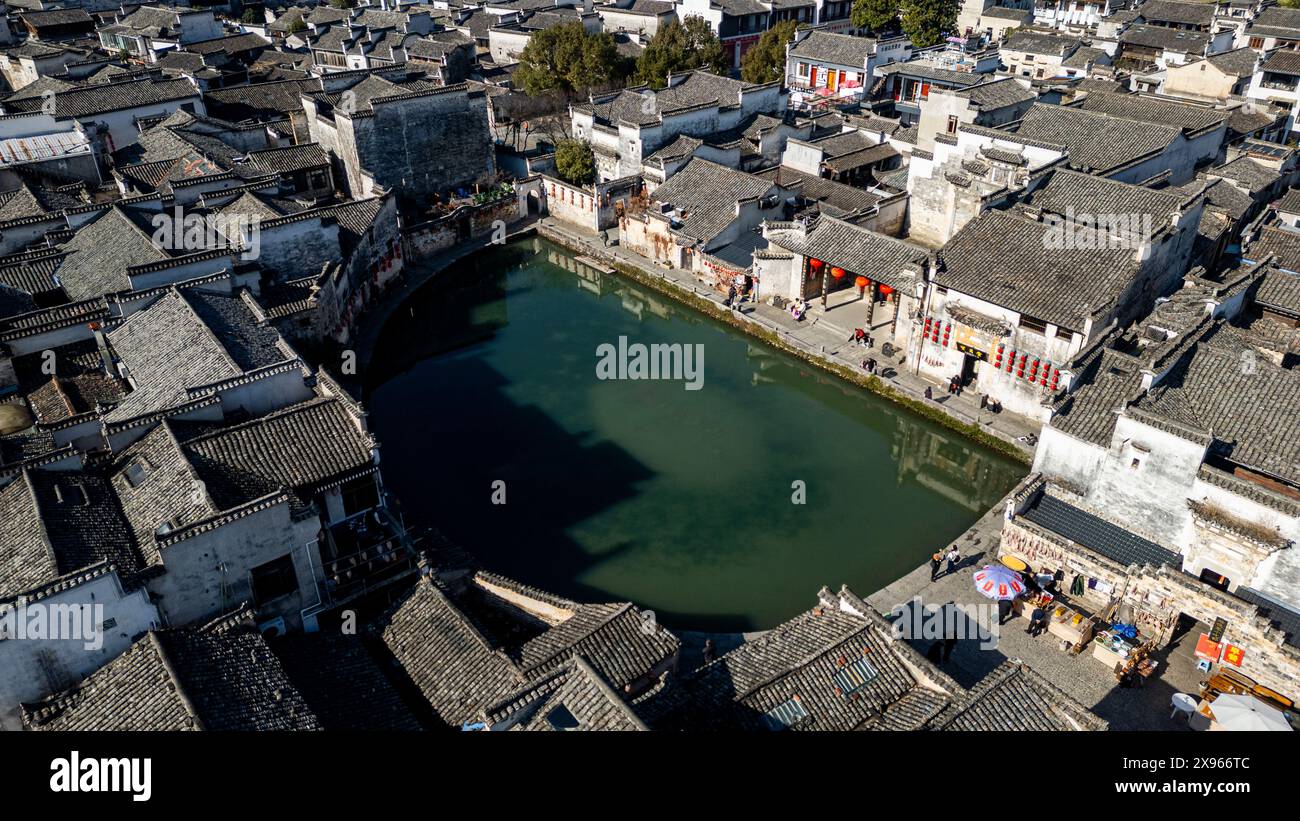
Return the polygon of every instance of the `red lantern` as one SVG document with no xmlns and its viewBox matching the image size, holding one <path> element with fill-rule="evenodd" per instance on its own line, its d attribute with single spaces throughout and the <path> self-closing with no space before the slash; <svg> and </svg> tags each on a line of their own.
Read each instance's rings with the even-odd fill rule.
<svg viewBox="0 0 1300 821">
<path fill-rule="evenodd" d="M 818 271 L 824 266 L 824 262 L 819 259 L 813 258 L 809 258 L 809 265 L 814 271 Z"/>
<path fill-rule="evenodd" d="M 993 366 L 994 370 L 1001 370 L 1005 345 L 999 345 L 995 355 Z"/>
<path fill-rule="evenodd" d="M 1059 369 L 1053 369 L 1052 378 L 1050 388 L 1051 391 L 1056 391 L 1059 385 L 1060 373 Z"/>
<path fill-rule="evenodd" d="M 844 269 L 837 267 L 831 267 L 831 273 L 834 278 L 838 280 L 844 277 L 846 273 Z"/>
<path fill-rule="evenodd" d="M 952 325 L 950 322 L 945 325 L 943 335 L 943 339 L 942 343 L 944 347 L 948 347 L 949 343 L 950 336 Z"/>
<path fill-rule="evenodd" d="M 887 296 L 893 293 L 892 287 L 885 285 L 881 285 L 879 289 L 880 295 Z"/>
<path fill-rule="evenodd" d="M 864 276 L 856 276 L 855 283 L 856 287 L 861 288 L 866 288 L 871 284 L 871 280 Z"/>
</svg>

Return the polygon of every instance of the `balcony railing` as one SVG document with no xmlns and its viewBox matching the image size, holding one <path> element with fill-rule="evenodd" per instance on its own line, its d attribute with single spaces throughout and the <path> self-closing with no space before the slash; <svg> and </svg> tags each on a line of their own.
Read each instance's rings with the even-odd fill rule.
<svg viewBox="0 0 1300 821">
<path fill-rule="evenodd" d="M 336 606 L 363 595 L 415 570 L 418 558 L 401 523 L 384 508 L 372 508 L 331 525 L 325 532 L 325 540 L 321 545 L 324 579 L 321 585 L 321 598 L 326 607 Z"/>
</svg>

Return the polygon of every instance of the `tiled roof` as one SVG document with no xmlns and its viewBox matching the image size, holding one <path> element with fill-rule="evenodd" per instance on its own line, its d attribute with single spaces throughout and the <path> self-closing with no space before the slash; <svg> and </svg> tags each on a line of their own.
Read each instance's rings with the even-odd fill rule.
<svg viewBox="0 0 1300 821">
<path fill-rule="evenodd" d="M 805 173 L 789 167 L 779 166 L 755 174 L 766 178 L 783 187 L 798 185 L 801 195 L 810 200 L 814 200 L 834 210 L 836 216 L 869 212 L 882 199 L 877 195 L 862 189 L 815 175 Z"/>
<path fill-rule="evenodd" d="M 1192 198 L 1176 191 L 1160 191 L 1065 169 L 1057 168 L 1050 172 L 1046 181 L 1032 192 L 1026 200 L 1029 204 L 1054 214 L 1065 215 L 1071 213 L 1149 215 L 1152 219 L 1152 230 L 1158 230 L 1168 224 L 1171 216 L 1185 210 Z"/>
<path fill-rule="evenodd" d="M 1036 31 L 1023 30 L 1016 32 L 1001 45 L 1001 50 L 1021 52 L 1039 55 L 1062 56 L 1069 53 L 1081 45 L 1081 41 L 1077 38 Z"/>
<path fill-rule="evenodd" d="M 1218 69 L 1231 76 L 1241 78 L 1253 75 L 1258 59 L 1258 54 L 1248 47 L 1243 47 L 1209 56 L 1207 60 Z"/>
<path fill-rule="evenodd" d="M 744 644 L 681 679 L 677 701 L 654 726 L 682 730 L 751 730 L 780 729 L 840 731 L 878 727 L 918 730 L 943 710 L 948 700 L 944 693 L 930 689 L 918 703 L 916 691 L 928 689 L 918 682 L 879 622 L 833 607 L 819 606 Z M 851 675 L 854 667 L 861 667 L 862 675 Z M 779 722 L 769 715 L 781 715 Z"/>
<path fill-rule="evenodd" d="M 1210 36 L 1204 32 L 1176 29 L 1154 25 L 1134 24 L 1127 28 L 1119 37 L 1121 48 L 1129 45 L 1199 55 L 1204 53 L 1210 41 Z"/>
<path fill-rule="evenodd" d="M 821 31 L 814 31 L 790 50 L 790 55 L 797 58 L 853 67 L 864 67 L 875 48 L 877 42 L 873 39 Z"/>
<path fill-rule="evenodd" d="M 1127 567 L 1132 564 L 1171 565 L 1176 568 L 1182 568 L 1182 558 L 1179 554 L 1136 535 L 1123 528 L 1044 492 L 1020 515 L 1029 521 Z"/>
<path fill-rule="evenodd" d="M 980 109 L 990 111 L 1036 99 L 1036 94 L 1013 78 L 1007 77 L 967 87 L 954 92 L 955 95 L 969 100 Z"/>
<path fill-rule="evenodd" d="M 1088 711 L 1022 662 L 1008 659 L 987 674 L 932 724 L 932 729 L 965 732 L 1005 732 L 1009 731 L 1052 732 L 1083 730 L 1105 730 L 1108 724 Z"/>
<path fill-rule="evenodd" d="M 1278 600 L 1272 596 L 1241 585 L 1235 590 L 1235 595 L 1259 608 L 1262 615 L 1284 632 L 1286 645 L 1300 648 L 1300 611 L 1295 606 Z"/>
<path fill-rule="evenodd" d="M 942 248 L 938 282 L 955 290 L 1071 330 L 1082 331 L 1086 317 L 1100 312 L 1123 293 L 1139 269 L 1132 250 L 1121 248 L 1081 249 L 1072 247 L 1053 250 L 1046 234 L 1053 226 L 1004 211 L 988 211 L 966 225 Z"/>
<path fill-rule="evenodd" d="M 1282 311 L 1296 317 L 1300 317 L 1300 274 L 1273 268 L 1266 273 L 1255 295 L 1256 303 L 1269 308 Z"/>
<path fill-rule="evenodd" d="M 535 618 L 500 615 L 513 607 L 491 593 L 491 586 L 514 588 L 530 599 L 539 594 L 498 577 L 480 577 L 490 584 L 471 583 L 471 590 L 454 600 L 430 579 L 421 579 L 407 596 L 381 620 L 379 636 L 411 682 L 419 689 L 440 722 L 455 727 L 478 720 L 483 712 L 525 687 L 564 669 L 579 655 L 617 692 L 642 679 L 677 653 L 677 639 L 661 628 L 646 629 L 646 622 L 631 604 L 582 605 L 546 596 L 543 601 L 558 614 L 559 622 L 532 627 L 532 637 L 517 645 L 500 642 L 483 618 L 506 619 L 516 628 L 529 622 L 538 625 Z M 476 597 L 488 599 L 486 604 L 475 604 Z"/>
<path fill-rule="evenodd" d="M 1177 128 L 1190 133 L 1195 133 L 1214 128 L 1227 119 L 1227 112 L 1208 107 L 1132 94 L 1093 92 L 1086 96 L 1082 104 L 1082 109 L 1138 121 Z"/>
<path fill-rule="evenodd" d="M 757 199 L 773 188 L 771 181 L 697 157 L 692 158 L 652 194 L 654 200 L 671 204 L 682 213 L 682 221 L 674 230 L 706 244 L 737 219 L 736 210 L 738 202 Z"/>
<path fill-rule="evenodd" d="M 199 97 L 200 93 L 190 80 L 181 78 L 172 80 L 143 80 L 85 86 L 57 92 L 54 97 L 56 117 L 83 118 L 116 111 Z M 7 109 L 23 112 L 40 110 L 43 101 L 39 98 L 31 98 L 12 105 L 6 103 Z"/>
<path fill-rule="evenodd" d="M 1015 132 L 1020 135 L 1068 148 L 1071 166 L 1105 172 L 1146 156 L 1160 152 L 1179 138 L 1179 129 L 1080 109 L 1035 103 L 1026 113 Z"/>
<path fill-rule="evenodd" d="M 484 719 L 492 726 L 512 721 L 511 731 L 643 731 L 649 729 L 635 711 L 581 655 L 575 655 L 555 672 L 530 683 L 485 711 Z"/>
<path fill-rule="evenodd" d="M 1261 71 L 1295 75 L 1300 75 L 1300 53 L 1290 49 L 1279 49 L 1271 54 L 1260 67 Z"/>
<path fill-rule="evenodd" d="M 270 639 L 269 645 L 325 730 L 362 731 L 398 731 L 417 730 L 421 727 L 366 647 L 362 637 L 329 631 L 295 633 Z"/>
<path fill-rule="evenodd" d="M 91 222 L 76 230 L 76 234 L 61 248 L 67 254 L 56 273 L 64 290 L 72 300 L 82 300 L 131 288 L 127 270 L 131 266 L 168 259 L 169 255 L 156 246 L 138 223 L 127 214 L 123 206 L 114 205 Z"/>
<path fill-rule="evenodd" d="M 1294 39 L 1300 39 L 1300 9 L 1289 8 L 1281 6 L 1270 6 L 1261 11 L 1259 15 L 1247 26 L 1247 34 L 1251 36 L 1269 37 L 1270 36 Z"/>
<path fill-rule="evenodd" d="M 256 628 L 246 611 L 199 627 L 151 632 L 134 643 L 127 651 L 92 674 L 78 686 L 23 708 L 23 721 L 30 729 L 65 731 L 167 731 L 190 730 L 237 731 L 296 731 L 321 729 L 321 725 Z"/>
<path fill-rule="evenodd" d="M 1241 183 L 1252 194 L 1256 194 L 1273 185 L 1281 178 L 1281 174 L 1275 169 L 1243 155 L 1223 165 L 1207 169 L 1206 174 L 1229 179 Z"/>
<path fill-rule="evenodd" d="M 1278 266 L 1292 272 L 1300 272 L 1300 231 L 1282 226 L 1266 226 L 1260 232 L 1258 237 L 1243 248 L 1243 256 L 1253 261 L 1260 261 L 1270 255 L 1274 255 Z"/>
<path fill-rule="evenodd" d="M 122 421 L 182 404 L 190 398 L 189 390 L 237 377 L 251 370 L 289 359 L 277 346 L 279 335 L 273 328 L 259 320 L 239 297 L 196 289 L 173 288 L 106 335 L 111 348 L 128 370 L 136 389 L 105 417 L 110 421 Z"/>
<path fill-rule="evenodd" d="M 1208 27 L 1214 20 L 1215 8 L 1214 4 L 1187 2 L 1175 2 L 1175 0 L 1147 0 L 1137 10 L 1148 21 L 1183 24 Z"/>
<path fill-rule="evenodd" d="M 1300 214 L 1300 189 L 1296 188 L 1290 188 L 1273 204 L 1276 211 L 1296 214 Z"/>
<path fill-rule="evenodd" d="M 1132 404 L 1136 409 L 1193 429 L 1210 431 L 1214 439 L 1210 450 L 1221 458 L 1290 483 L 1300 483 L 1300 415 L 1295 412 L 1296 399 L 1300 396 L 1300 371 L 1277 366 L 1261 355 L 1250 369 L 1243 368 L 1239 352 L 1200 341 L 1188 348 L 1159 383 Z"/>
<path fill-rule="evenodd" d="M 908 264 L 924 265 L 929 255 L 925 249 L 828 216 L 822 216 L 806 235 L 795 229 L 768 230 L 767 235 L 770 244 L 798 254 L 823 260 L 830 265 L 844 268 L 851 275 L 862 275 L 897 289 L 912 288 L 912 276 L 903 270 Z"/>
</svg>

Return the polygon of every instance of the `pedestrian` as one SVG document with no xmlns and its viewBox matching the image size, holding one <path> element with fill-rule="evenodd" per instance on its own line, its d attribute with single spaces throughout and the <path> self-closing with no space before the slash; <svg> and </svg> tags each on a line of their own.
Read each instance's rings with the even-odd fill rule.
<svg viewBox="0 0 1300 821">
<path fill-rule="evenodd" d="M 938 577 L 939 572 L 942 562 L 942 554 L 936 551 L 931 558 L 931 582 L 935 581 Z"/>
<path fill-rule="evenodd" d="M 953 545 L 946 555 L 947 563 L 947 573 L 950 574 L 954 572 L 961 557 L 956 545 Z"/>
<path fill-rule="evenodd" d="M 999 618 L 998 622 L 999 626 L 1004 625 L 1012 613 L 1012 603 L 1008 600 L 999 600 L 998 605 L 998 610 Z"/>
<path fill-rule="evenodd" d="M 1039 607 L 1032 612 L 1029 628 L 1025 631 L 1031 636 L 1036 637 L 1042 633 L 1046 627 L 1046 612 L 1043 608 Z"/>
<path fill-rule="evenodd" d="M 929 385 L 925 389 L 924 396 L 926 400 L 932 400 L 933 398 L 932 389 Z"/>
<path fill-rule="evenodd" d="M 728 307 L 733 307 L 733 303 L 736 297 L 736 288 L 734 284 L 730 284 L 728 289 L 727 296 L 724 304 Z"/>
<path fill-rule="evenodd" d="M 716 657 L 716 649 L 712 639 L 706 639 L 703 649 L 703 656 L 705 664 L 712 662 Z"/>
</svg>

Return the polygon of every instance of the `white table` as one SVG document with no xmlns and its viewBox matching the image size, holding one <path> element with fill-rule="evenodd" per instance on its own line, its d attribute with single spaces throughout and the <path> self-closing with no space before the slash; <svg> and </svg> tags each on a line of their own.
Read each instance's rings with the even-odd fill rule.
<svg viewBox="0 0 1300 821">
<path fill-rule="evenodd" d="M 1192 713 L 1196 710 L 1198 703 L 1197 699 L 1187 694 L 1179 692 L 1174 694 L 1171 698 L 1171 702 L 1173 709 L 1171 713 L 1171 719 L 1175 718 L 1180 712 L 1186 714 L 1189 719 Z"/>
</svg>

